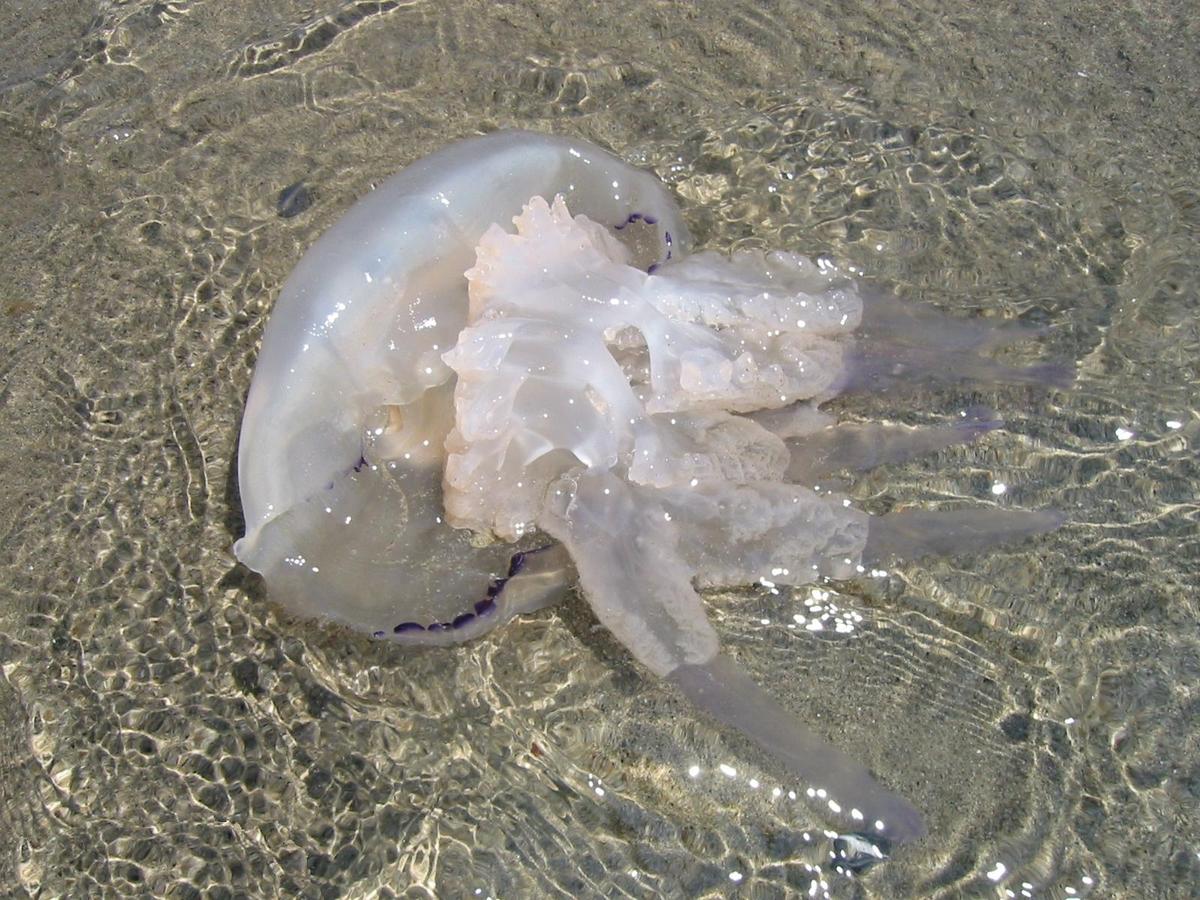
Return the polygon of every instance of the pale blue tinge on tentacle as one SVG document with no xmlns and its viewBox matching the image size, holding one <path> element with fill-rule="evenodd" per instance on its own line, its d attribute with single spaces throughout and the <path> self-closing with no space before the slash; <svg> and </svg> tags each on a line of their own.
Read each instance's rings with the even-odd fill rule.
<svg viewBox="0 0 1200 900">
<path fill-rule="evenodd" d="M 948 425 L 913 427 L 875 423 L 847 424 L 833 424 L 797 437 L 787 439 L 791 457 L 786 476 L 789 481 L 806 484 L 813 484 L 839 471 L 863 471 L 883 465 L 899 463 L 957 444 L 969 443 L 1003 426 L 1003 421 L 983 407 L 970 407 L 962 412 L 957 420 Z"/>
<path fill-rule="evenodd" d="M 919 558 L 928 555 L 954 555 L 985 551 L 1001 543 L 1019 540 L 1056 529 L 1066 521 L 1065 515 L 1056 509 L 1031 511 L 987 508 L 970 508 L 950 510 L 902 510 L 872 518 L 867 543 L 863 551 L 863 561 L 872 565 Z"/>
<path fill-rule="evenodd" d="M 948 384 L 971 381 L 982 384 L 1027 384 L 1060 389 L 1069 387 L 1074 377 L 1073 366 L 1056 363 L 1042 363 L 1024 367 L 1011 366 L 984 355 L 1009 344 L 1042 334 L 1042 329 L 1018 323 L 997 324 L 983 320 L 952 317 L 927 307 L 905 302 L 885 292 L 871 288 L 862 290 L 863 313 L 853 349 L 849 353 L 846 367 L 837 386 L 837 392 L 877 393 L 932 384 Z"/>
</svg>

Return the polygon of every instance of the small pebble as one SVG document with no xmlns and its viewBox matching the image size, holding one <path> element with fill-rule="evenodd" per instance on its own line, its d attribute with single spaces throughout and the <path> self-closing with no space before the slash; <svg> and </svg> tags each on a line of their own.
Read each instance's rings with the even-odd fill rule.
<svg viewBox="0 0 1200 900">
<path fill-rule="evenodd" d="M 283 218 L 290 218 L 300 214 L 309 208 L 313 201 L 312 194 L 303 182 L 298 181 L 286 187 L 280 191 L 277 201 L 277 214 Z"/>
</svg>

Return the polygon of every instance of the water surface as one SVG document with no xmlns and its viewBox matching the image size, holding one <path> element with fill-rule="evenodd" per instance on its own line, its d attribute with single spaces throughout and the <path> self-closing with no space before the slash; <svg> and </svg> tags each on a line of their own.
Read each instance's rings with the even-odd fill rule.
<svg viewBox="0 0 1200 900">
<path fill-rule="evenodd" d="M 335 2 L 11 0 L 0 11 L 0 322 L 0 890 L 19 896 L 785 897 L 814 890 L 835 897 L 1190 897 L 1200 879 L 1200 777 L 1197 491 L 1200 181 L 1198 25 L 1188 4 L 1003 4 L 945 13 L 944 4 L 800 3 Z M 867 510 L 976 503 L 1065 510 L 1070 522 L 1055 534 L 981 556 L 913 562 L 874 579 L 778 593 L 762 586 L 710 598 L 724 643 L 762 684 L 927 813 L 931 836 L 855 881 L 828 873 L 823 823 L 766 756 L 703 718 L 608 639 L 579 600 L 514 623 L 458 651 L 411 651 L 285 617 L 229 552 L 242 527 L 233 472 L 238 423 L 262 329 L 281 281 L 313 239 L 384 175 L 456 138 L 503 126 L 585 136 L 658 173 L 677 191 L 701 247 L 773 246 L 850 261 L 899 293 L 958 313 L 1045 323 L 1045 340 L 1012 350 L 1011 360 L 1075 359 L 1079 381 L 1070 393 L 987 387 L 848 403 L 844 414 L 915 424 L 941 422 L 971 403 L 992 405 L 1009 426 L 981 443 L 864 476 L 851 491 Z"/>
</svg>

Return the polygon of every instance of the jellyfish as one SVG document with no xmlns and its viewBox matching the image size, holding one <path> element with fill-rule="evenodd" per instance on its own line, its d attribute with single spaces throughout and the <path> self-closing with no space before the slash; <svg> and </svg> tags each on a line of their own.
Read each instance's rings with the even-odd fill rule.
<svg viewBox="0 0 1200 900">
<path fill-rule="evenodd" d="M 289 610 L 406 644 L 445 646 L 473 639 L 514 617 L 542 608 L 577 589 L 600 621 L 646 669 L 675 686 L 703 711 L 754 740 L 793 775 L 825 791 L 848 820 L 893 843 L 914 840 L 925 832 L 919 811 L 802 723 L 724 654 L 705 612 L 704 590 L 760 582 L 800 585 L 899 558 L 969 551 L 1054 528 L 1061 520 L 1056 512 L 977 509 L 868 515 L 834 492 L 813 490 L 814 482 L 844 469 L 865 469 L 978 438 L 1001 424 L 988 410 L 969 410 L 957 423 L 935 429 L 838 422 L 822 405 L 844 393 L 889 391 L 904 384 L 963 380 L 1066 385 L 1071 372 L 1053 363 L 1015 369 L 991 358 L 989 351 L 1034 332 L 950 317 L 862 284 L 841 266 L 786 251 L 690 252 L 688 229 L 667 188 L 655 178 L 585 140 L 522 132 L 502 132 L 460 141 L 405 168 L 360 200 L 308 250 L 287 280 L 268 321 L 249 390 L 239 443 L 238 478 L 247 531 L 233 548 L 240 562 L 262 574 L 270 596 Z"/>
</svg>

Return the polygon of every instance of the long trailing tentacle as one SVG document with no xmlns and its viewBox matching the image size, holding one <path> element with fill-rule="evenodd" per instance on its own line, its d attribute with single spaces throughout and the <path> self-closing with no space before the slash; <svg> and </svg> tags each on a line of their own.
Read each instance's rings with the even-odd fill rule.
<svg viewBox="0 0 1200 900">
<path fill-rule="evenodd" d="M 836 425 L 806 436 L 786 440 L 792 455 L 786 478 L 793 483 L 811 484 L 842 470 L 860 471 L 891 463 L 897 463 L 953 445 L 971 442 L 992 431 L 1002 427 L 1004 423 L 987 408 L 973 407 L 963 412 L 959 420 L 949 425 L 917 428 L 873 423 Z"/>
<path fill-rule="evenodd" d="M 739 730 L 781 762 L 793 774 L 826 796 L 829 811 L 843 821 L 896 842 L 913 841 L 926 833 L 919 811 L 900 796 L 883 788 L 865 768 L 812 731 L 755 682 L 729 657 L 721 654 L 704 664 L 682 666 L 667 676 L 694 704 L 725 724 Z"/>
<path fill-rule="evenodd" d="M 930 554 L 951 555 L 976 552 L 988 549 L 999 543 L 1017 540 L 1058 528 L 1065 520 L 1065 515 L 1056 510 L 1025 511 L 1021 510 L 1004 510 L 986 507 L 954 510 L 903 510 L 872 518 L 869 523 L 867 540 L 863 555 L 864 564 L 881 564 L 903 559 L 911 559 Z"/>
<path fill-rule="evenodd" d="M 719 653 L 717 637 L 706 617 L 702 600 L 691 585 L 692 568 L 678 551 L 682 527 L 649 498 L 610 473 L 587 472 L 560 479 L 540 524 L 568 547 L 579 571 L 582 590 L 601 622 L 650 670 L 674 683 L 694 704 L 724 724 L 742 732 L 782 762 L 790 772 L 835 801 L 826 811 L 849 823 L 874 830 L 895 841 L 913 840 L 925 833 L 919 813 L 903 799 L 882 787 L 864 768 L 816 734 L 760 687 L 731 659 Z"/>
<path fill-rule="evenodd" d="M 996 323 L 980 319 L 955 317 L 917 304 L 907 303 L 885 292 L 860 286 L 863 302 L 861 323 L 855 332 L 855 346 L 848 354 L 839 392 L 881 392 L 928 384 L 950 384 L 968 381 L 981 383 L 1028 384 L 1063 389 L 1073 383 L 1074 367 L 1068 364 L 1045 362 L 1026 367 L 1012 366 L 983 355 L 1013 343 L 1044 335 L 1045 329 L 1018 323 Z"/>
</svg>

